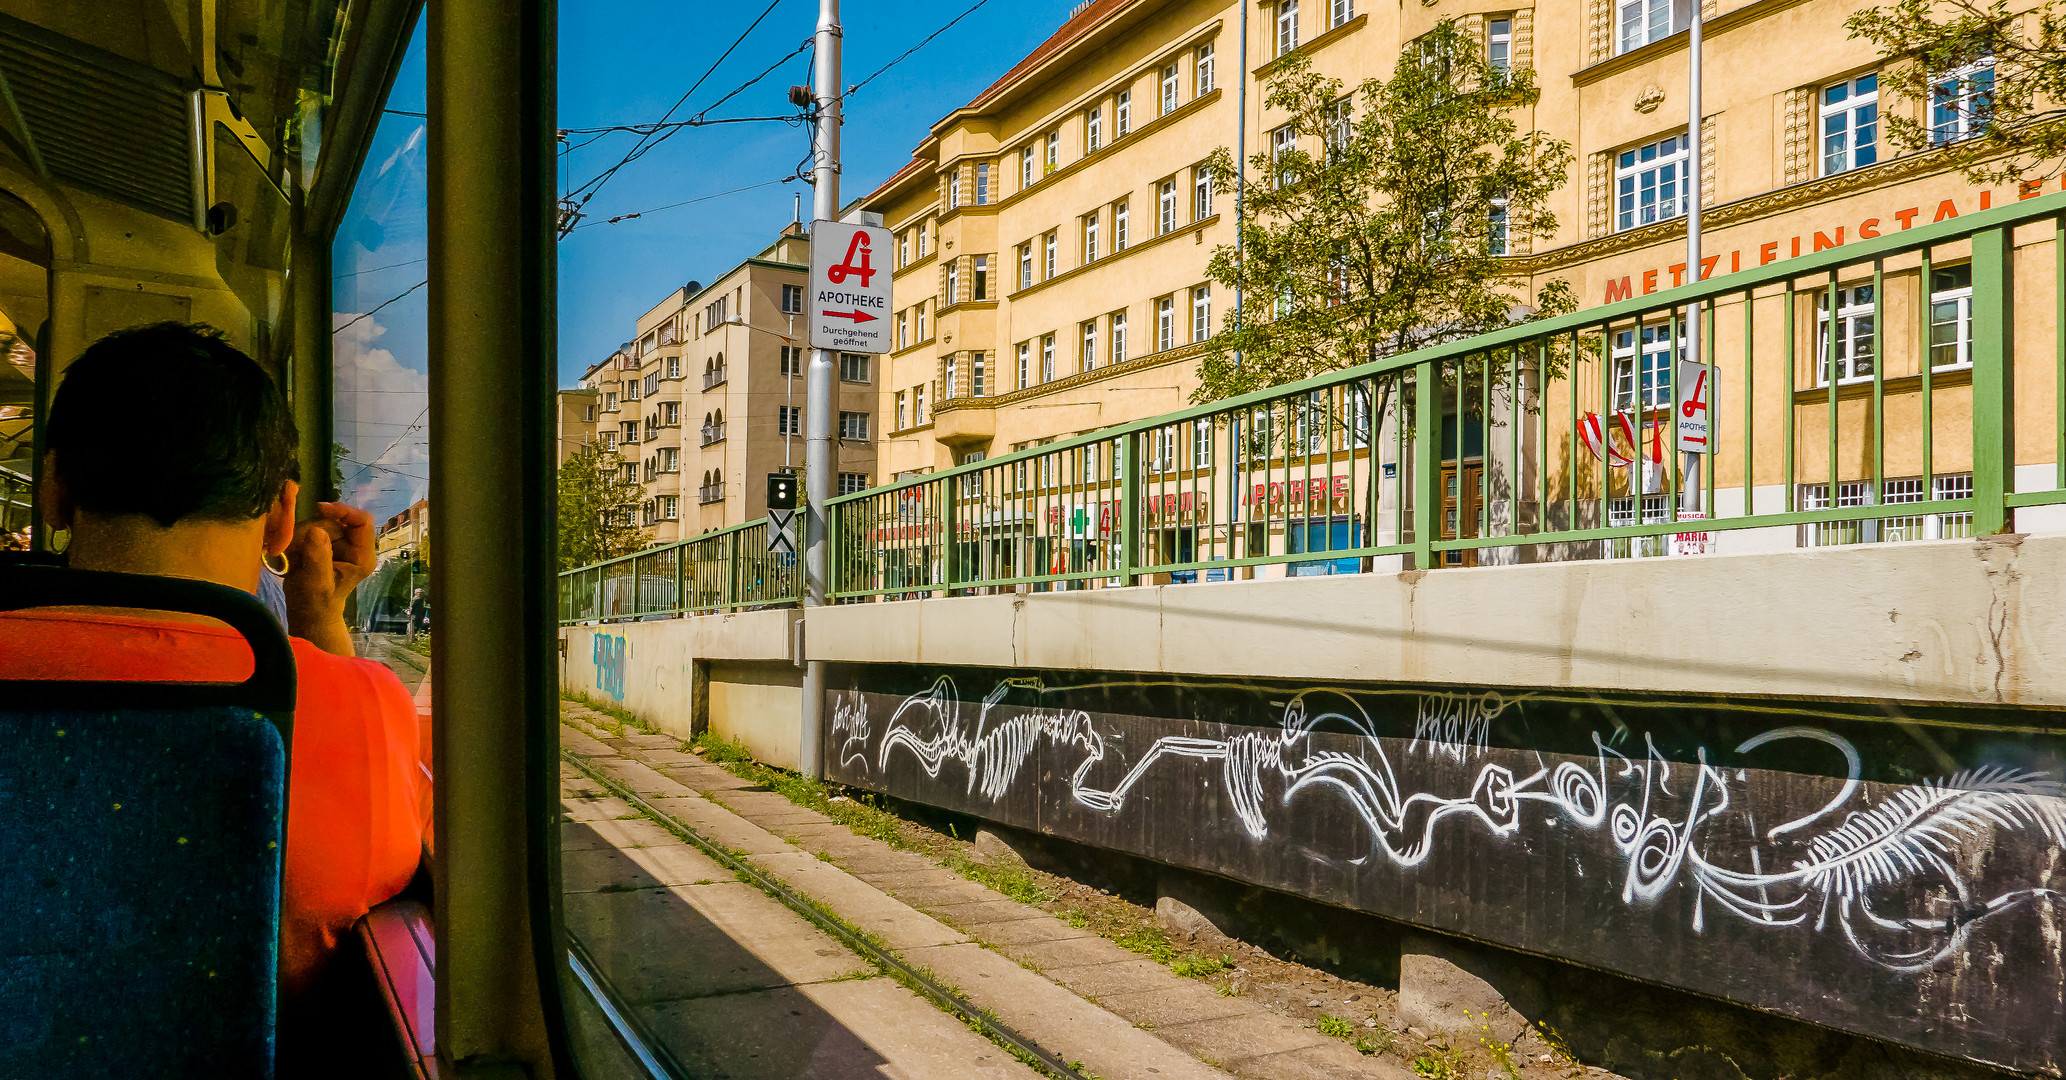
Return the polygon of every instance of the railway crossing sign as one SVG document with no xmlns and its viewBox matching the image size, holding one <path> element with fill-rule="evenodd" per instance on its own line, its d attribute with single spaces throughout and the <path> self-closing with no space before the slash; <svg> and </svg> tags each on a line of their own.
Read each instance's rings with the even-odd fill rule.
<svg viewBox="0 0 2066 1080">
<path fill-rule="evenodd" d="M 885 353 L 891 350 L 890 318 L 891 302 L 890 231 L 880 227 L 819 220 L 812 224 L 810 251 L 810 273 L 807 291 L 809 342 L 812 348 L 859 353 Z"/>
<path fill-rule="evenodd" d="M 793 555 L 797 552 L 794 536 L 794 524 L 798 511 L 792 509 L 784 510 L 770 508 L 767 513 L 767 539 L 766 550 L 770 553 L 784 553 Z"/>
</svg>

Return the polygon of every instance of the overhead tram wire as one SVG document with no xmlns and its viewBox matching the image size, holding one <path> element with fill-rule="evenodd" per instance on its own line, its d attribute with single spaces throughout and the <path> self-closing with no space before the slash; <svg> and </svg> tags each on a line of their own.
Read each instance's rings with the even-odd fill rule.
<svg viewBox="0 0 2066 1080">
<path fill-rule="evenodd" d="M 367 319 L 386 307 L 412 294 L 428 284 L 428 278 L 413 285 L 401 293 L 382 302 L 366 312 L 357 315 L 332 330 L 333 336 L 363 320 Z"/>
<path fill-rule="evenodd" d="M 991 0 L 977 0 L 972 5 L 914 45 L 857 83 L 848 86 L 841 98 L 842 102 L 892 68 L 904 61 L 963 20 L 985 6 Z"/>
<path fill-rule="evenodd" d="M 573 227 L 572 232 L 597 225 L 615 223 L 666 210 L 766 187 L 788 184 L 796 178 L 791 176 L 746 186 L 661 206 L 581 223 Z"/>
<path fill-rule="evenodd" d="M 676 128 L 661 134 L 650 133 L 642 135 L 637 143 L 613 165 L 587 182 L 563 194 L 560 234 L 563 239 L 582 208 L 619 171 L 670 135 Z M 769 4 L 661 118 L 661 123 L 666 123 L 739 47 L 782 1 L 770 0 Z"/>
</svg>

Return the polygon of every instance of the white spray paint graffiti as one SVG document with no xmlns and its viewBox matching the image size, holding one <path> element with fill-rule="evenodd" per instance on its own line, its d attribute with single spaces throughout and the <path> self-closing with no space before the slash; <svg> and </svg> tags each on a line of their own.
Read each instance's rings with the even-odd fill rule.
<svg viewBox="0 0 2066 1080">
<path fill-rule="evenodd" d="M 834 699 L 831 723 L 832 738 L 838 745 L 841 765 L 850 765 L 858 761 L 865 766 L 870 728 L 867 717 L 867 704 L 860 691 L 850 691 Z"/>
<path fill-rule="evenodd" d="M 1072 801 L 1092 811 L 1116 816 L 1139 781 L 1167 760 L 1218 761 L 1224 789 L 1244 832 L 1257 842 L 1269 838 L 1271 809 L 1265 779 L 1281 784 L 1280 807 L 1307 791 L 1329 793 L 1345 802 L 1369 831 L 1373 855 L 1403 870 L 1421 866 L 1435 849 L 1437 825 L 1449 818 L 1476 823 L 1495 838 L 1515 834 L 1529 805 L 1552 811 L 1551 822 L 1588 830 L 1604 827 L 1625 868 L 1620 899 L 1631 907 L 1655 904 L 1677 883 L 1694 889 L 1693 930 L 1704 930 L 1707 904 L 1755 926 L 1834 928 L 1866 959 L 1892 971 L 1922 971 L 1960 950 L 1980 921 L 2029 903 L 2066 903 L 2066 894 L 2038 886 L 1979 896 L 1959 860 L 1965 847 L 2004 832 L 2030 831 L 2066 853 L 2066 784 L 2048 774 L 1990 765 L 1888 790 L 1862 806 L 1861 757 L 1848 739 L 1818 727 L 1786 727 L 1767 731 L 1734 747 L 1736 756 L 1785 741 L 1821 742 L 1842 756 L 1846 772 L 1835 796 L 1814 812 L 1767 829 L 1758 840 L 1792 853 L 1790 868 L 1765 870 L 1760 846 L 1750 847 L 1748 868 L 1709 861 L 1701 829 L 1730 809 L 1732 781 L 1700 748 L 1693 763 L 1668 761 L 1647 734 L 1640 761 L 1616 750 L 1594 733 L 1592 758 L 1547 762 L 1524 777 L 1496 761 L 1479 765 L 1466 793 L 1446 795 L 1403 788 L 1371 717 L 1352 696 L 1333 690 L 1307 690 L 1285 701 L 1277 730 L 1242 731 L 1222 739 L 1172 735 L 1158 739 L 1107 788 L 1091 783 L 1106 762 L 1108 744 L 1082 709 L 1009 707 L 999 720 L 999 703 L 1016 688 L 1037 696 L 1051 692 L 1036 677 L 1000 680 L 967 723 L 954 681 L 945 676 L 898 704 L 879 743 L 874 767 L 885 771 L 897 750 L 909 751 L 929 779 L 937 780 L 948 760 L 962 763 L 968 792 L 996 802 L 1008 792 L 1039 741 L 1083 755 L 1067 781 Z M 1422 696 L 1407 756 L 1419 749 L 1459 766 L 1486 750 L 1492 722 L 1510 702 L 1489 694 Z M 867 704 L 856 692 L 835 706 L 834 730 L 847 748 L 867 744 Z M 1310 735 L 1323 725 L 1349 732 L 1354 752 L 1316 746 Z M 866 756 L 842 750 L 843 760 L 867 765 Z"/>
<path fill-rule="evenodd" d="M 1420 695 L 1413 738 L 1408 754 L 1425 744 L 1429 755 L 1439 754 L 1459 763 L 1465 761 L 1467 755 L 1485 749 L 1489 737 L 1491 722 L 1505 709 L 1506 701 L 1496 691 L 1487 691 L 1481 694 L 1443 693 Z"/>
</svg>

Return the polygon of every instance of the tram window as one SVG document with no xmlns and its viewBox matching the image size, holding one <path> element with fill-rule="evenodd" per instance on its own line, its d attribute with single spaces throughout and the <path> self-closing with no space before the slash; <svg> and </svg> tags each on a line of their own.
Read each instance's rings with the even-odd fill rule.
<svg viewBox="0 0 2066 1080">
<path fill-rule="evenodd" d="M 48 374 L 42 361 L 47 324 L 50 245 L 47 230 L 33 210 L 17 198 L 0 193 L 0 550 L 29 550 L 35 534 L 34 479 L 36 472 L 34 433 L 39 386 Z"/>
</svg>

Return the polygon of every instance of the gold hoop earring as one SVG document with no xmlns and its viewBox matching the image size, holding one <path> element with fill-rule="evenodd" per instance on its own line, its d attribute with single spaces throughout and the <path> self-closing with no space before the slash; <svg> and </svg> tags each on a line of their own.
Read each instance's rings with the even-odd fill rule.
<svg viewBox="0 0 2066 1080">
<path fill-rule="evenodd" d="M 288 558 L 284 551 L 276 554 L 267 554 L 262 559 L 263 568 L 274 577 L 284 579 L 288 574 L 290 568 Z M 273 563 L 276 558 L 278 562 L 277 568 Z"/>
</svg>

